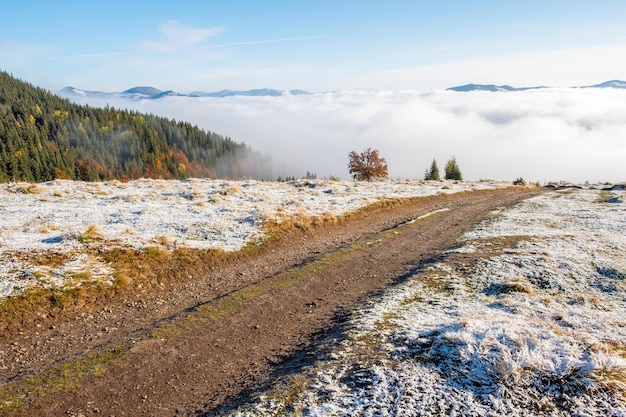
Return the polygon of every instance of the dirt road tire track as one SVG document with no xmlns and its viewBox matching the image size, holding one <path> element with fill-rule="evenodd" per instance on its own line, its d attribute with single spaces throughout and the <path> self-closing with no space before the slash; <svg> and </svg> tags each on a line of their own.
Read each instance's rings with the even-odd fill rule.
<svg viewBox="0 0 626 417">
<path fill-rule="evenodd" d="M 18 382 L 27 376 L 60 363 L 82 357 L 104 346 L 140 340 L 120 363 L 109 366 L 104 375 L 86 375 L 78 388 L 34 399 L 26 399 L 15 415 L 85 415 L 130 416 L 217 415 L 256 388 L 271 386 L 277 363 L 307 350 L 315 340 L 337 325 L 343 315 L 360 301 L 407 277 L 423 262 L 436 256 L 454 244 L 453 240 L 492 209 L 517 203 L 542 191 L 513 188 L 424 198 L 396 207 L 363 214 L 334 227 L 317 229 L 305 234 L 295 234 L 253 255 L 180 285 L 144 294 L 139 301 L 120 300 L 87 317 L 80 315 L 46 329 L 28 328 L 12 340 L 0 343 L 0 349 L 8 353 L 3 371 L 3 387 Z M 174 327 L 199 306 L 210 306 L 222 298 L 247 288 L 260 289 L 240 306 L 195 327 L 179 326 L 174 337 L 161 339 L 148 336 L 167 323 Z M 273 285 L 274 280 L 299 271 L 307 271 L 287 285 Z M 410 225 L 398 226 L 432 212 L 438 212 Z"/>
</svg>

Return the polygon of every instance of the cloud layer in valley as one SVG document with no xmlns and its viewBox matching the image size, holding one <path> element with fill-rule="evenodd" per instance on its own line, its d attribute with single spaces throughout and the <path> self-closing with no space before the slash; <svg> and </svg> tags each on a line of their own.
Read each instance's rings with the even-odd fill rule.
<svg viewBox="0 0 626 417">
<path fill-rule="evenodd" d="M 302 176 L 308 171 L 322 177 L 333 176 L 348 178 L 347 155 L 351 150 L 359 151 L 369 147 L 377 148 L 388 163 L 390 176 L 398 178 L 421 178 L 434 157 L 441 171 L 450 157 L 455 156 L 465 179 L 473 180 L 486 179 L 511 180 L 522 177 L 529 181 L 616 182 L 625 180 L 623 167 L 626 159 L 626 115 L 623 111 L 626 91 L 614 89 L 550 88 L 508 93 L 433 91 L 396 91 L 378 92 L 348 91 L 274 97 L 244 97 L 210 98 L 170 97 L 154 100 L 107 102 L 113 106 L 130 108 L 190 122 L 204 128 L 246 143 L 256 150 L 267 154 L 276 162 L 276 175 Z M 91 101 L 95 106 L 105 104 Z"/>
</svg>

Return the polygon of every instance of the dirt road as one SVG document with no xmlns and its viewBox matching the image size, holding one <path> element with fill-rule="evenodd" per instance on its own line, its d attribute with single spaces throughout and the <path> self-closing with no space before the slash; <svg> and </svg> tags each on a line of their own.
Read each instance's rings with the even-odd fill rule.
<svg viewBox="0 0 626 417">
<path fill-rule="evenodd" d="M 313 347 L 321 338 L 340 337 L 341 318 L 361 300 L 409 277 L 420 264 L 434 258 L 453 245 L 456 237 L 494 208 L 509 205 L 542 192 L 537 189 L 511 188 L 427 197 L 360 213 L 338 224 L 294 234 L 268 245 L 261 250 L 195 273 L 185 279 L 169 279 L 160 287 L 73 314 L 51 324 L 31 323 L 0 341 L 1 414 L 61 416 L 82 415 L 130 416 L 219 415 L 257 389 L 269 387 L 280 377 L 315 359 Z"/>
</svg>

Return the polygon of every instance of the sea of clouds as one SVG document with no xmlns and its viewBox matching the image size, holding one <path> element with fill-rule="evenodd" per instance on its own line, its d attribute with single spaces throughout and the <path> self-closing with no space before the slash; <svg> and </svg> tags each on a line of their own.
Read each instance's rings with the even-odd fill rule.
<svg viewBox="0 0 626 417">
<path fill-rule="evenodd" d="M 626 159 L 626 89 L 548 88 L 515 92 L 393 91 L 344 91 L 274 97 L 167 97 L 155 100 L 88 101 L 93 105 L 106 105 L 132 109 L 190 122 L 200 127 L 232 138 L 270 156 L 275 163 L 277 176 L 303 176 L 308 171 L 322 177 L 335 176 L 348 179 L 347 156 L 351 150 L 361 151 L 368 147 L 377 148 L 388 163 L 390 176 L 396 178 L 421 178 L 435 157 L 441 171 L 451 156 L 456 158 L 465 179 L 472 180 L 488 179 L 511 180 L 522 177 L 528 181 L 619 182 L 625 179 L 623 167 Z"/>
</svg>

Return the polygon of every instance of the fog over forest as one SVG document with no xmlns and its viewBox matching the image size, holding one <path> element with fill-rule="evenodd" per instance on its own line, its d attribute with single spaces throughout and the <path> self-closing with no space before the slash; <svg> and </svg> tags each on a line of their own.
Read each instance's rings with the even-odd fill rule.
<svg viewBox="0 0 626 417">
<path fill-rule="evenodd" d="M 623 181 L 626 156 L 626 90 L 615 89 L 549 88 L 514 92 L 392 91 L 347 91 L 274 97 L 166 97 L 156 100 L 101 102 L 89 98 L 89 104 L 130 108 L 190 122 L 201 127 L 243 142 L 271 157 L 276 165 L 276 176 L 302 176 L 308 171 L 321 177 L 334 176 L 348 179 L 347 154 L 352 150 L 360 151 L 368 147 L 377 148 L 388 163 L 390 176 L 396 178 L 421 178 L 435 157 L 441 170 L 448 159 L 454 155 L 466 180 L 488 179 L 509 180 L 522 177 L 528 181 L 614 182 Z"/>
</svg>

